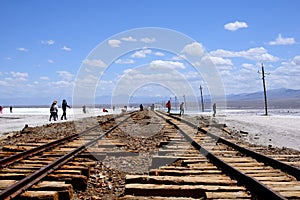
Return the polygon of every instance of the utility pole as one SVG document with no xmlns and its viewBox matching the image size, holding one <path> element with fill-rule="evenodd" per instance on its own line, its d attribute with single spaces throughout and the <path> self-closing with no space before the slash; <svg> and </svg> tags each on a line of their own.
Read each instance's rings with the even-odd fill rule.
<svg viewBox="0 0 300 200">
<path fill-rule="evenodd" d="M 202 86 L 200 84 L 200 90 L 201 98 L 202 112 L 204 112 L 204 105 L 202 91 Z"/>
<path fill-rule="evenodd" d="M 262 62 L 262 71 L 261 75 L 262 73 L 263 86 L 264 92 L 264 96 L 265 110 L 265 115 L 267 116 L 268 115 L 267 104 L 267 99 L 266 90 L 265 81 L 265 77 L 264 66 Z"/>
</svg>

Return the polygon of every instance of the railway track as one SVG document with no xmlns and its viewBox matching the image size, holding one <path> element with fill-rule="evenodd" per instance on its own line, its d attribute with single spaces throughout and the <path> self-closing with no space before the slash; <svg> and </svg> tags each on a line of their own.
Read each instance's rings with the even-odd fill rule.
<svg viewBox="0 0 300 200">
<path fill-rule="evenodd" d="M 126 145 L 118 140 L 110 140 L 106 138 L 106 135 L 118 128 L 123 123 L 135 113 L 125 115 L 121 115 L 110 119 L 102 123 L 94 125 L 79 133 L 75 134 L 56 140 L 50 141 L 48 140 L 37 143 L 23 143 L 5 146 L 2 148 L 0 164 L 1 167 L 0 172 L 0 199 L 33 199 L 35 198 L 40 199 L 44 198 L 49 199 L 70 199 L 73 193 L 73 189 L 79 190 L 83 190 L 87 187 L 87 182 L 90 173 L 88 168 L 94 163 L 87 159 L 94 155 L 99 159 L 104 158 L 108 152 L 114 152 L 112 148 L 108 150 L 112 145 L 117 146 Z M 114 121 L 118 118 L 118 122 Z"/>
<path fill-rule="evenodd" d="M 77 134 L 72 134 L 64 139 L 39 141 L 38 143 L 23 143 L 5 146 L 0 153 L 0 199 L 57 199 L 61 200 L 72 199 L 74 190 L 85 190 L 90 176 L 90 170 L 97 162 L 92 160 L 103 161 L 109 155 L 116 157 L 121 156 L 120 163 L 115 163 L 115 168 L 121 167 L 122 157 L 127 156 L 138 157 L 142 153 L 148 154 L 152 158 L 142 160 L 147 168 L 139 171 L 133 166 L 120 169 L 126 171 L 125 183 L 122 195 L 113 199 L 202 199 L 300 199 L 299 167 L 291 166 L 289 161 L 285 161 L 283 156 L 269 155 L 273 158 L 249 150 L 247 146 L 239 146 L 234 142 L 226 140 L 218 135 L 217 131 L 223 131 L 219 127 L 214 129 L 201 128 L 197 125 L 174 116 L 146 110 L 142 112 L 137 112 L 112 118 L 100 124 L 89 124 L 88 121 L 84 122 L 85 130 Z M 27 156 L 24 150 L 30 150 Z M 276 162 L 280 160 L 285 162 Z"/>
<path fill-rule="evenodd" d="M 151 169 L 148 175 L 126 175 L 125 195 L 119 199 L 148 199 L 150 195 L 154 199 L 180 199 L 184 198 L 189 199 L 300 199 L 300 169 L 295 167 L 237 145 L 230 141 L 224 139 L 201 128 L 196 125 L 173 116 L 160 113 L 158 115 L 174 126 L 180 134 L 176 133 L 170 134 L 170 140 L 162 144 L 157 156 L 153 156 Z"/>
</svg>

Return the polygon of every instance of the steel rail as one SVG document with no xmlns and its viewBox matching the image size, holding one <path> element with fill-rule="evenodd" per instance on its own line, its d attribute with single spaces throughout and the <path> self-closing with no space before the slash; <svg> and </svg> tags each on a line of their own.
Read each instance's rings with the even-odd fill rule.
<svg viewBox="0 0 300 200">
<path fill-rule="evenodd" d="M 217 141 L 218 143 L 222 143 L 231 147 L 255 159 L 260 162 L 266 163 L 265 164 L 281 170 L 281 171 L 285 172 L 290 175 L 294 176 L 297 180 L 300 180 L 300 168 L 284 163 L 280 161 L 267 156 L 261 154 L 246 148 L 240 146 L 223 138 L 205 130 L 190 122 L 186 120 L 170 115 L 170 117 L 183 122 L 203 133 L 206 134 Z"/>
<path fill-rule="evenodd" d="M 230 176 L 232 176 L 237 180 L 248 188 L 254 194 L 263 199 L 282 200 L 287 200 L 287 199 L 260 182 L 253 178 L 243 173 L 239 170 L 231 166 L 225 162 L 220 159 L 212 153 L 203 147 L 191 137 L 186 133 L 178 126 L 170 120 L 165 118 L 161 115 L 156 112 L 155 112 L 157 115 L 166 120 L 166 122 L 172 125 L 185 137 L 188 142 L 192 145 L 201 153 L 222 170 L 222 171 Z"/>
<path fill-rule="evenodd" d="M 126 117 L 126 118 L 115 125 L 107 131 L 101 135 L 85 144 L 77 148 L 65 155 L 59 158 L 53 162 L 43 167 L 17 182 L 12 185 L 4 190 L 0 193 L 0 199 L 3 200 L 8 200 L 12 199 L 16 197 L 29 188 L 33 185 L 37 183 L 55 170 L 57 169 L 66 163 L 71 160 L 86 149 L 88 147 L 92 145 L 114 130 L 123 123 L 128 120 L 131 116 L 131 113 L 130 116 Z"/>
<path fill-rule="evenodd" d="M 8 165 L 23 159 L 27 157 L 35 155 L 41 152 L 55 147 L 65 142 L 69 141 L 86 134 L 87 133 L 99 127 L 100 126 L 113 120 L 115 118 L 110 118 L 110 119 L 106 121 L 89 128 L 79 133 L 74 134 L 60 139 L 54 141 L 25 151 L 15 154 L 6 158 L 0 159 L 0 168 L 2 168 Z M 118 119 L 121 116 L 117 116 Z"/>
</svg>

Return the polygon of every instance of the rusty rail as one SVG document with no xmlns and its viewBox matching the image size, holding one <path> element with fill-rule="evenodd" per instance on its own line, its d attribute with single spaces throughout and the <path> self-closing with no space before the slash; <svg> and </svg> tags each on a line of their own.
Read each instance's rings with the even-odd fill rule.
<svg viewBox="0 0 300 200">
<path fill-rule="evenodd" d="M 126 118 L 115 125 L 107 131 L 101 135 L 96 138 L 77 148 L 65 155 L 59 158 L 53 162 L 45 166 L 34 172 L 28 176 L 12 185 L 4 190 L 0 193 L 0 199 L 7 200 L 13 199 L 32 186 L 37 183 L 55 170 L 57 169 L 66 163 L 71 160 L 86 149 L 88 147 L 92 145 L 105 136 L 111 132 L 131 117 L 131 113 L 130 116 L 126 117 Z M 94 129 L 96 127 L 92 127 L 84 131 L 85 133 Z"/>
<path fill-rule="evenodd" d="M 221 137 L 207 131 L 188 121 L 177 117 L 176 116 L 168 115 L 174 119 L 179 120 L 185 123 L 201 132 L 206 134 L 217 141 L 218 143 L 222 143 L 231 147 L 255 159 L 260 162 L 262 162 L 275 168 L 276 168 L 293 176 L 298 180 L 300 180 L 300 168 L 293 166 L 287 164 L 267 156 L 263 155 L 251 150 L 247 149 L 229 141 Z"/>
<path fill-rule="evenodd" d="M 186 139 L 192 145 L 201 153 L 206 156 L 209 160 L 217 166 L 225 173 L 231 176 L 232 176 L 238 181 L 247 187 L 251 191 L 259 196 L 259 198 L 265 199 L 280 200 L 285 200 L 287 199 L 274 191 L 270 188 L 251 177 L 243 173 L 220 159 L 212 153 L 199 144 L 179 127 L 174 123 L 164 117 L 164 116 L 157 113 L 157 115 L 166 120 L 166 122 L 174 126 Z M 198 128 L 197 125 L 196 128 Z"/>
</svg>

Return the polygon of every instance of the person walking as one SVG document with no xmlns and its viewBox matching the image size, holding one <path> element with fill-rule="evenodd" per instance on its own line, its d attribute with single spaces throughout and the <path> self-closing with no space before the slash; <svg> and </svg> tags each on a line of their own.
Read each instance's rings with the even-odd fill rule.
<svg viewBox="0 0 300 200">
<path fill-rule="evenodd" d="M 64 117 L 65 120 L 67 120 L 66 115 L 66 111 L 67 107 L 70 108 L 71 108 L 67 103 L 67 102 L 64 98 L 62 102 L 62 107 L 63 113 L 61 117 L 61 119 L 62 121 Z"/>
<path fill-rule="evenodd" d="M 216 113 L 216 103 L 214 103 L 213 106 L 213 117 L 215 117 Z"/>
<path fill-rule="evenodd" d="M 167 109 L 168 109 L 167 113 L 170 113 L 171 107 L 171 103 L 169 99 L 168 102 L 166 104 Z"/>
<path fill-rule="evenodd" d="M 82 108 L 83 113 L 86 114 L 86 105 L 83 105 Z"/>
<path fill-rule="evenodd" d="M 140 104 L 140 111 L 143 111 L 143 106 L 144 105 Z"/>
<path fill-rule="evenodd" d="M 180 105 L 180 115 L 181 117 L 184 113 L 184 103 L 183 101 Z"/>
<path fill-rule="evenodd" d="M 50 116 L 49 120 L 50 122 L 53 116 L 54 121 L 56 121 L 58 117 L 58 112 L 57 101 L 56 100 L 54 101 L 53 102 L 50 108 Z"/>
</svg>

